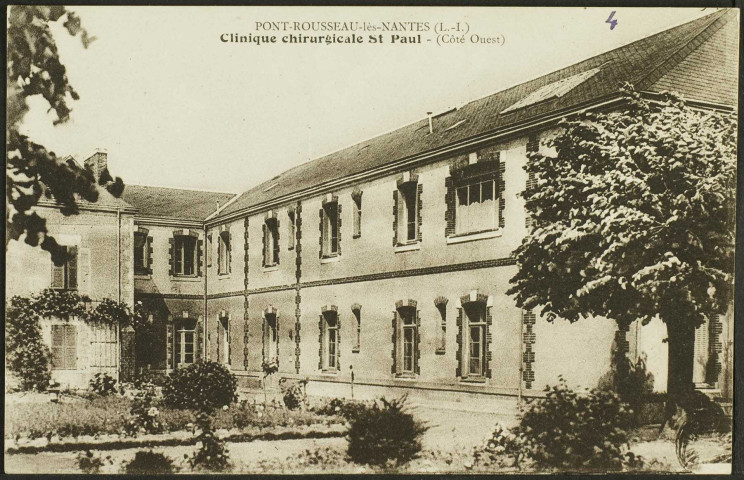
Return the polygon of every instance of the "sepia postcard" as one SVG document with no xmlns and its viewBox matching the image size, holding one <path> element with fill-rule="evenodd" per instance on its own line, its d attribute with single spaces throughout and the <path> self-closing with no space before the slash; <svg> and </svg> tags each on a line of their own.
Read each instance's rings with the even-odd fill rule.
<svg viewBox="0 0 744 480">
<path fill-rule="evenodd" d="M 40 6 L 7 6 L 6 254 L 4 466 L 6 473 L 82 474 L 563 473 L 732 473 L 734 289 L 740 11 L 714 8 L 292 7 Z"/>
</svg>

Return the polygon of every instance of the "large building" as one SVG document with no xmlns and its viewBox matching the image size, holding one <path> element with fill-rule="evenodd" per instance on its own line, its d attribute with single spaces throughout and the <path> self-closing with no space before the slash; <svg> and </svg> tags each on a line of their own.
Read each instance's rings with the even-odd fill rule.
<svg viewBox="0 0 744 480">
<path fill-rule="evenodd" d="M 138 354 L 138 367 L 162 373 L 206 357 L 227 364 L 245 387 L 259 387 L 265 363 L 277 362 L 279 371 L 269 379 L 307 379 L 310 394 L 349 396 L 353 383 L 357 396 L 410 394 L 445 401 L 505 401 L 535 394 L 562 375 L 570 384 L 593 387 L 608 370 L 613 341 L 634 357 L 645 354 L 659 390 L 666 385 L 665 326 L 658 321 L 619 332 L 614 321 L 603 319 L 551 323 L 518 308 L 506 292 L 517 267 L 511 254 L 528 230 L 529 223 L 520 194 L 529 180 L 523 168 L 530 150 L 545 149 L 545 140 L 555 133 L 558 119 L 578 111 L 623 107 L 619 86 L 626 81 L 649 97 L 666 90 L 677 91 L 698 108 L 731 111 L 736 107 L 738 23 L 735 11 L 720 11 L 529 81 L 301 165 L 239 195 L 128 185 L 123 200 L 132 207 L 131 256 L 135 299 L 151 312 L 158 340 Z M 695 380 L 704 388 L 729 388 L 733 311 L 698 330 Z"/>
</svg>

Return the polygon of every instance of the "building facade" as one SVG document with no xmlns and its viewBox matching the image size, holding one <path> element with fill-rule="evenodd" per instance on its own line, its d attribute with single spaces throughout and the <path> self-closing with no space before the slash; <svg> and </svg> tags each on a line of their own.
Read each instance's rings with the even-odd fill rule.
<svg viewBox="0 0 744 480">
<path fill-rule="evenodd" d="M 137 338 L 137 368 L 163 373 L 207 358 L 229 366 L 245 389 L 261 386 L 264 365 L 278 363 L 278 373 L 268 378 L 273 389 L 280 378 L 307 379 L 309 394 L 366 397 L 406 393 L 423 400 L 514 405 L 517 398 L 535 395 L 562 376 L 572 386 L 593 387 L 609 369 L 613 343 L 634 358 L 645 356 L 659 391 L 666 386 L 666 328 L 660 321 L 618 332 L 615 322 L 597 317 L 571 325 L 560 320 L 550 323 L 533 312 L 520 310 L 506 293 L 517 268 L 512 254 L 530 227 L 520 194 L 530 181 L 524 169 L 529 151 L 544 150 L 561 117 L 584 110 L 622 108 L 618 86 L 625 81 L 650 98 L 668 89 L 680 92 L 696 108 L 733 111 L 737 100 L 736 55 L 738 27 L 733 11 L 720 11 L 707 16 L 388 133 L 299 166 L 240 195 L 127 185 L 123 200 L 134 208 L 127 218 L 130 268 L 133 296 L 150 313 L 152 329 L 147 338 Z M 695 379 L 701 388 L 730 389 L 733 311 L 698 330 Z"/>
</svg>

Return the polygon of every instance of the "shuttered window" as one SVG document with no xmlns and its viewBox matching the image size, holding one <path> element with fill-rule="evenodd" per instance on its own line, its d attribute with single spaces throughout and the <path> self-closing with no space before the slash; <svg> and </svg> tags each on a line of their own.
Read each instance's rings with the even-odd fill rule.
<svg viewBox="0 0 744 480">
<path fill-rule="evenodd" d="M 52 368 L 56 370 L 73 370 L 77 368 L 77 334 L 75 325 L 52 325 Z"/>
<path fill-rule="evenodd" d="M 52 263 L 52 283 L 51 288 L 58 289 L 76 290 L 78 287 L 77 268 L 78 260 L 78 250 L 76 246 L 65 246 L 67 258 L 64 264 L 59 266 Z"/>
</svg>

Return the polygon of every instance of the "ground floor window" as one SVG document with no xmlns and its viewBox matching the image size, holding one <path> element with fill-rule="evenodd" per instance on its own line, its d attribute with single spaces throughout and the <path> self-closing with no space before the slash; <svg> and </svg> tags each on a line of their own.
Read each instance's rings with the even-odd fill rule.
<svg viewBox="0 0 744 480">
<path fill-rule="evenodd" d="M 278 341 L 278 334 L 277 317 L 276 313 L 265 313 L 264 322 L 263 348 L 264 352 L 264 360 L 268 362 L 277 359 Z"/>
<path fill-rule="evenodd" d="M 418 324 L 417 311 L 415 306 L 399 306 L 396 311 L 397 322 L 396 329 L 397 339 L 395 347 L 396 353 L 396 373 L 400 375 L 412 375 L 418 373 Z"/>
<path fill-rule="evenodd" d="M 76 326 L 72 325 L 52 325 L 52 369 L 59 370 L 73 370 L 77 368 L 77 333 Z"/>
<path fill-rule="evenodd" d="M 485 376 L 486 360 L 486 304 L 479 302 L 473 302 L 463 306 L 464 312 L 463 345 L 466 346 L 466 353 L 463 357 L 465 365 L 463 370 L 468 377 L 481 377 Z"/>
<path fill-rule="evenodd" d="M 230 365 L 231 361 L 230 348 L 230 337 L 229 318 L 225 315 L 219 318 L 220 333 L 219 336 L 219 352 L 220 362 L 226 365 Z"/>
<path fill-rule="evenodd" d="M 195 354 L 196 320 L 187 321 L 177 322 L 174 343 L 174 358 L 176 367 L 194 364 Z"/>
<path fill-rule="evenodd" d="M 322 370 L 327 371 L 334 372 L 339 370 L 339 320 L 337 310 L 335 306 L 328 308 L 324 307 L 320 321 L 321 348 L 320 352 L 321 356 L 320 366 Z"/>
</svg>

